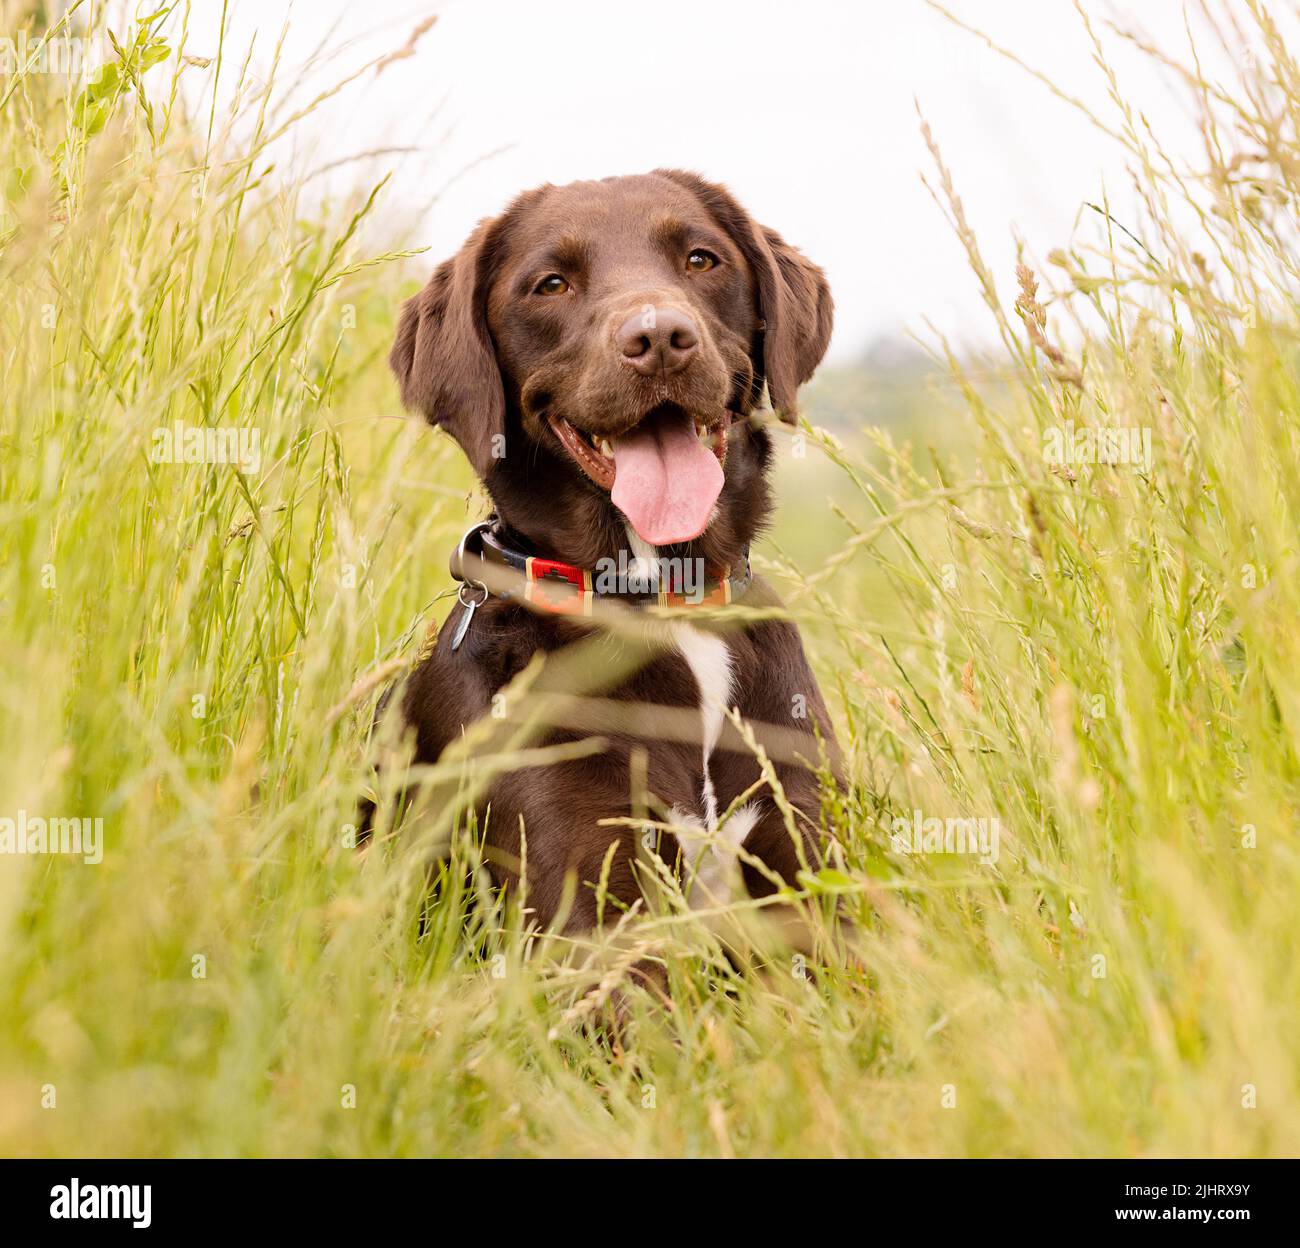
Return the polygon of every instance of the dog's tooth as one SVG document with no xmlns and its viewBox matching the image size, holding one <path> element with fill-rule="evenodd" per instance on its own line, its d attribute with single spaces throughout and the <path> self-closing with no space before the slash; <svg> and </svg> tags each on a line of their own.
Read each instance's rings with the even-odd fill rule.
<svg viewBox="0 0 1300 1248">
<path fill-rule="evenodd" d="M 608 439 L 600 438 L 597 443 L 597 448 L 605 457 L 612 458 L 612 447 Z"/>
</svg>

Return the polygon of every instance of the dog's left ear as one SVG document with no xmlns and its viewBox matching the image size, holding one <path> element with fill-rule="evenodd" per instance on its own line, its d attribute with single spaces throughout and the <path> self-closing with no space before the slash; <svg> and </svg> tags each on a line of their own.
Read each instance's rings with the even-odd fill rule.
<svg viewBox="0 0 1300 1248">
<path fill-rule="evenodd" d="M 461 446 L 479 477 L 483 478 L 499 456 L 500 437 L 505 433 L 505 395 L 486 318 L 486 294 L 498 222 L 482 221 L 456 255 L 439 266 L 427 286 L 404 304 L 389 362 L 399 384 L 403 405 L 422 413 L 432 425 L 445 427 Z"/>
<path fill-rule="evenodd" d="M 823 271 L 774 231 L 755 222 L 726 188 L 690 172 L 662 169 L 656 172 L 693 192 L 742 251 L 755 274 L 763 323 L 761 372 L 767 384 L 772 406 L 790 424 L 797 420 L 797 388 L 811 377 L 826 351 L 833 325 L 833 300 Z"/>
</svg>

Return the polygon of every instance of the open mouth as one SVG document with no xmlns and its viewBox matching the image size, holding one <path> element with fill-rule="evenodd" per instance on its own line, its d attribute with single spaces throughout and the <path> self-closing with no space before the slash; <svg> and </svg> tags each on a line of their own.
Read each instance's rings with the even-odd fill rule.
<svg viewBox="0 0 1300 1248">
<path fill-rule="evenodd" d="M 656 407 L 631 429 L 613 438 L 592 437 L 555 413 L 548 418 L 552 429 L 572 458 L 593 482 L 610 492 L 612 500 L 644 541 L 656 546 L 691 540 L 705 530 L 724 481 L 722 466 L 726 452 L 726 424 L 712 430 L 675 405 L 667 404 Z"/>
</svg>

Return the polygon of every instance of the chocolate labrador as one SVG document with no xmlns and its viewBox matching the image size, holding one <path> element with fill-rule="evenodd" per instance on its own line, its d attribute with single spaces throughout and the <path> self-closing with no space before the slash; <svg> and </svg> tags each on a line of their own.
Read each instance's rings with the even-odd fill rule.
<svg viewBox="0 0 1300 1248">
<path fill-rule="evenodd" d="M 495 513 L 468 533 L 452 559 L 461 598 L 407 683 L 399 705 L 414 735 L 416 761 L 435 762 L 539 651 L 552 659 L 603 634 L 601 619 L 646 619 L 645 606 L 673 605 L 657 644 L 630 665 L 623 642 L 595 650 L 581 663 L 584 696 L 600 692 L 602 751 L 495 776 L 481 804 L 487 856 L 497 882 L 516 886 L 524 862 L 531 919 L 575 930 L 594 925 L 600 896 L 631 907 L 640 893 L 638 784 L 660 812 L 656 851 L 689 885 L 692 904 L 721 902 L 741 880 L 752 896 L 767 895 L 818 859 L 820 807 L 817 766 L 836 767 L 831 725 L 795 626 L 781 617 L 777 598 L 749 569 L 748 547 L 770 514 L 770 440 L 760 408 L 764 387 L 777 414 L 794 421 L 796 390 L 819 364 L 832 329 L 832 300 L 822 271 L 773 231 L 753 221 L 725 188 L 686 171 L 660 170 L 650 174 L 543 187 L 522 194 L 498 217 L 485 221 L 403 309 L 391 358 L 404 403 L 455 437 L 490 495 Z M 786 801 L 778 803 L 746 731 L 763 744 Z M 542 744 L 579 741 L 582 725 L 555 724 Z"/>
</svg>

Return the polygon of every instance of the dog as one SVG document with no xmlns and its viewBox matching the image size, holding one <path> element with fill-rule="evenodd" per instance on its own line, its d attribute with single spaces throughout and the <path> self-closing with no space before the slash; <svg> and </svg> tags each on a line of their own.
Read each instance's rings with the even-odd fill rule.
<svg viewBox="0 0 1300 1248">
<path fill-rule="evenodd" d="M 603 898 L 630 909 L 640 895 L 636 786 L 641 775 L 662 813 L 655 851 L 690 883 L 692 905 L 726 901 L 740 883 L 755 898 L 768 895 L 820 861 L 818 766 L 839 767 L 830 720 L 798 634 L 769 586 L 750 574 L 748 548 L 769 517 L 771 444 L 761 400 L 793 424 L 797 388 L 815 372 L 832 332 L 833 303 L 824 272 L 773 231 L 753 221 L 726 188 L 691 172 L 662 169 L 649 174 L 544 186 L 517 197 L 500 216 L 483 221 L 402 310 L 390 361 L 404 404 L 456 439 L 490 496 L 494 515 L 469 531 L 452 558 L 461 596 L 397 699 L 420 763 L 436 762 L 540 651 L 551 662 L 601 633 L 600 614 L 644 618 L 646 604 L 706 605 L 697 624 L 685 608 L 660 625 L 659 643 L 630 664 L 621 642 L 582 660 L 585 678 L 616 657 L 601 700 L 603 750 L 494 776 L 480 806 L 487 862 L 497 884 L 517 888 L 525 866 L 530 921 L 572 932 L 595 927 Z M 772 748 L 767 758 L 785 798 L 780 803 L 735 715 Z M 542 745 L 580 741 L 578 727 L 556 724 Z"/>
</svg>

